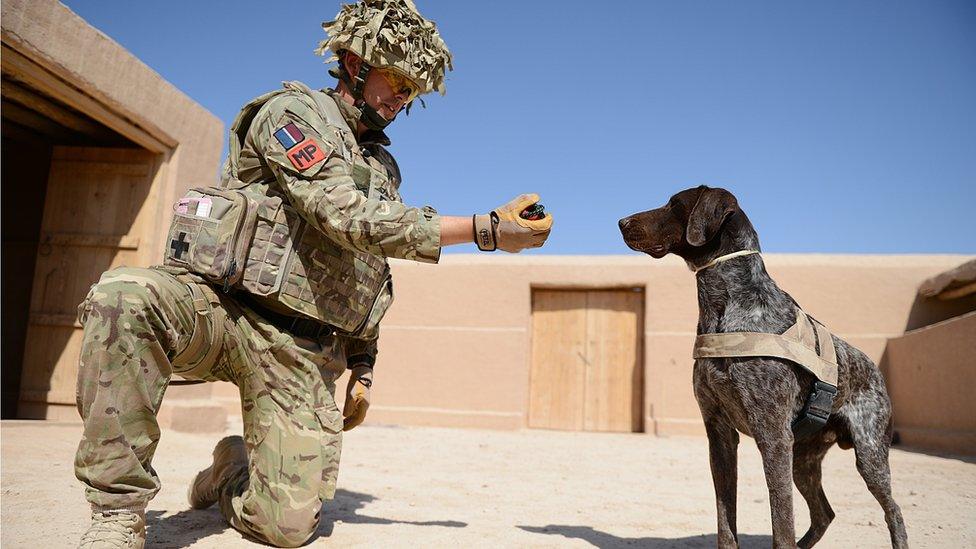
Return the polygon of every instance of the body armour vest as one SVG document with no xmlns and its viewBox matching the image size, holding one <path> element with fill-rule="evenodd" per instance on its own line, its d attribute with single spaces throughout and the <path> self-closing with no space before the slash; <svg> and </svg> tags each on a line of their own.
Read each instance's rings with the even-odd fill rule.
<svg viewBox="0 0 976 549">
<path fill-rule="evenodd" d="M 369 198 L 399 201 L 399 171 L 391 155 L 378 143 L 358 143 L 333 98 L 325 92 L 314 91 L 299 82 L 287 82 L 285 88 L 258 97 L 242 109 L 231 127 L 228 159 L 225 165 L 221 189 L 205 188 L 193 189 L 178 203 L 170 233 L 171 249 L 167 250 L 165 263 L 186 267 L 225 287 L 243 290 L 256 297 L 265 306 L 286 314 L 308 317 L 333 326 L 343 334 L 366 339 L 377 337 L 379 322 L 393 301 L 392 279 L 386 258 L 342 247 L 307 223 L 292 206 L 267 167 L 242 166 L 241 150 L 251 124 L 261 107 L 281 93 L 298 92 L 311 98 L 325 121 L 334 129 L 342 143 L 339 153 L 353 166 L 352 175 L 357 188 Z M 206 205 L 206 216 L 197 215 L 201 203 Z M 231 203 L 240 200 L 239 207 Z"/>
</svg>

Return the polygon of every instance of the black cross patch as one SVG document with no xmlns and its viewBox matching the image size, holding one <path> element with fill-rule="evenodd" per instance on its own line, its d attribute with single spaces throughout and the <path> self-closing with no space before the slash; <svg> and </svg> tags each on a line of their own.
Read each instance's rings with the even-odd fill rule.
<svg viewBox="0 0 976 549">
<path fill-rule="evenodd" d="M 170 246 L 176 259 L 181 259 L 182 253 L 189 251 L 189 242 L 185 241 L 186 236 L 186 232 L 179 232 L 179 238 L 171 241 Z"/>
</svg>

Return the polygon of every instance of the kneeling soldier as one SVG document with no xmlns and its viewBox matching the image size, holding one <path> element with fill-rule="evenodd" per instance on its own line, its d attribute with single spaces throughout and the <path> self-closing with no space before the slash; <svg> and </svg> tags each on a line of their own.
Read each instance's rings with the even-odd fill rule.
<svg viewBox="0 0 976 549">
<path fill-rule="evenodd" d="M 78 309 L 84 332 L 78 386 L 78 407 L 85 424 L 74 467 L 93 507 L 93 523 L 82 539 L 81 547 L 142 547 L 145 539 L 145 507 L 161 486 L 151 462 L 161 434 L 155 416 L 172 373 L 189 379 L 231 381 L 240 388 L 245 436 L 224 438 L 214 448 L 212 465 L 197 475 L 189 490 L 190 505 L 198 510 L 218 503 L 225 519 L 240 532 L 275 546 L 292 547 L 304 544 L 316 530 L 323 501 L 334 495 L 342 433 L 362 422 L 368 406 L 379 322 L 393 298 L 387 257 L 437 263 L 443 246 L 475 241 L 480 249 L 516 252 L 545 243 L 553 218 L 520 214 L 539 200 L 536 195 L 523 195 L 486 215 L 442 217 L 429 207 L 415 208 L 400 203 L 400 173 L 382 130 L 420 94 L 444 90 L 443 77 L 452 59 L 434 24 L 420 16 L 410 0 L 369 0 L 343 7 L 336 20 L 323 25 L 329 35 L 317 51 L 333 51 L 340 64 L 330 72 L 340 80 L 335 90 L 314 91 L 295 81 L 244 106 L 231 128 L 229 153 L 220 188 L 192 189 L 176 206 L 164 265 L 151 268 L 120 268 L 105 272 Z M 335 381 L 347 367 L 352 371 L 343 415 L 335 405 Z"/>
</svg>

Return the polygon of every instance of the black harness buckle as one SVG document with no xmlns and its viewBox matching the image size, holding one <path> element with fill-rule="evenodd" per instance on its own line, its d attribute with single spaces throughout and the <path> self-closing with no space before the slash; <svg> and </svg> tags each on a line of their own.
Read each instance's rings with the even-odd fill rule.
<svg viewBox="0 0 976 549">
<path fill-rule="evenodd" d="M 791 426 L 795 439 L 803 438 L 819 431 L 826 423 L 830 415 L 834 399 L 837 393 L 837 388 L 831 384 L 816 380 L 805 404 L 798 417 Z"/>
</svg>

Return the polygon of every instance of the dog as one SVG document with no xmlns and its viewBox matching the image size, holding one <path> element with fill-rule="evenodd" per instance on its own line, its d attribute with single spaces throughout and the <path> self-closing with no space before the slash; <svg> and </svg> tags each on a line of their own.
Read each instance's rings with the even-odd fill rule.
<svg viewBox="0 0 976 549">
<path fill-rule="evenodd" d="M 811 548 L 823 535 L 835 516 L 821 485 L 821 460 L 835 443 L 844 449 L 855 448 L 857 469 L 884 512 L 893 548 L 908 547 L 903 516 L 891 493 L 888 456 L 892 433 L 890 401 L 879 368 L 862 352 L 833 335 L 837 366 L 837 388 L 825 425 L 814 433 L 795 437 L 791 425 L 801 414 L 817 378 L 791 361 L 772 357 L 700 358 L 695 361 L 693 373 L 694 390 L 707 433 L 711 471 L 716 494 L 718 527 L 717 544 L 720 548 L 737 547 L 736 510 L 737 448 L 740 433 L 753 437 L 760 451 L 770 498 L 773 547 L 796 547 L 790 477 L 808 504 L 812 524 L 797 545 Z M 758 252 L 760 248 L 757 233 L 732 193 L 724 189 L 701 186 L 676 193 L 665 206 L 626 217 L 618 222 L 624 241 L 632 249 L 659 259 L 670 253 L 680 256 L 696 274 L 699 309 L 698 334 L 745 332 L 780 334 L 796 322 L 798 306 L 791 296 L 779 288 L 766 271 Z"/>
</svg>

